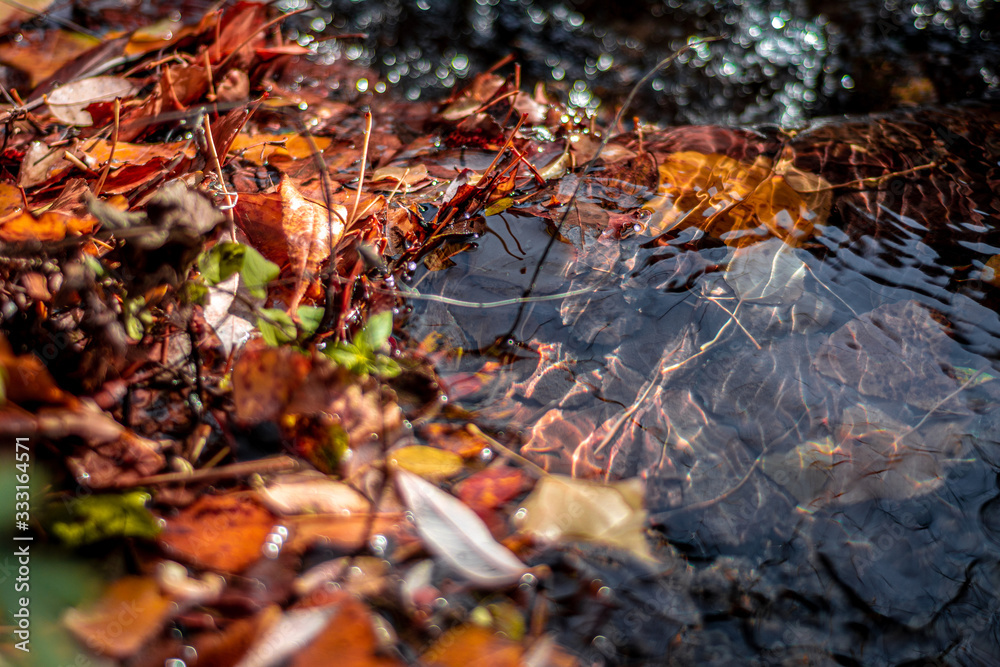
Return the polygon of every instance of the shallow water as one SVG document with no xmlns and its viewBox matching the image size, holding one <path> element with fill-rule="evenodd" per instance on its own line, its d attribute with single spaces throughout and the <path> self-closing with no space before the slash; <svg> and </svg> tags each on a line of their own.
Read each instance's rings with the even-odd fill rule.
<svg viewBox="0 0 1000 667">
<path fill-rule="evenodd" d="M 815 664 L 891 665 L 936 657 L 948 664 L 987 664 L 1000 650 L 996 629 L 1000 443 L 1000 333 L 993 268 L 1000 246 L 995 180 L 998 151 L 991 139 L 998 112 L 985 106 L 894 113 L 881 118 L 819 122 L 787 141 L 770 134 L 701 127 L 649 132 L 647 140 L 660 161 L 660 192 L 632 193 L 654 211 L 636 217 L 647 229 L 610 233 L 590 204 L 608 206 L 609 189 L 588 187 L 544 265 L 534 295 L 575 294 L 558 300 L 533 303 L 519 315 L 516 306 L 477 311 L 439 304 L 416 305 L 408 327 L 418 339 L 433 331 L 467 352 L 446 375 L 460 379 L 493 359 L 476 353 L 513 328 L 515 361 L 461 403 L 498 429 L 518 432 L 524 454 L 551 470 L 598 478 L 643 477 L 653 524 L 668 543 L 658 554 L 669 572 L 619 581 L 620 607 L 600 629 L 564 628 L 568 646 L 590 641 L 594 659 L 612 664 L 670 659 L 679 664 L 730 664 L 755 659 L 766 665 L 807 658 Z M 552 230 L 552 222 L 513 209 L 487 220 L 488 230 L 446 270 L 418 274 L 413 284 L 421 292 L 481 303 L 519 297 L 526 288 Z M 829 197 L 780 195 L 778 186 L 742 164 L 779 164 L 787 157 L 784 181 L 824 183 Z M 725 197 L 740 188 L 717 177 L 738 174 L 764 180 L 745 199 L 759 211 L 745 228 Z M 714 152 L 704 172 L 666 169 L 672 155 L 703 155 L 709 145 Z M 661 604 L 637 608 L 636 587 L 668 587 Z M 896 175 L 859 187 L 837 187 L 887 171 Z"/>
<path fill-rule="evenodd" d="M 796 2 L 641 3 L 612 11 L 601 3 L 498 2 L 405 4 L 330 1 L 298 35 L 308 42 L 313 31 L 368 31 L 367 41 L 323 45 L 320 53 L 377 69 L 383 88 L 365 79 L 365 95 L 394 90 L 413 100 L 436 96 L 511 51 L 519 57 L 525 82 L 542 81 L 581 108 L 612 107 L 653 64 L 694 36 L 726 35 L 687 54 L 640 93 L 637 110 L 649 124 L 646 143 L 660 163 L 661 189 L 591 177 L 544 264 L 532 294 L 574 296 L 486 310 L 415 301 L 408 331 L 418 340 L 431 333 L 466 353 L 443 373 L 458 386 L 494 362 L 493 343 L 510 336 L 504 363 L 482 387 L 458 400 L 484 423 L 522 443 L 522 453 L 553 470 L 600 478 L 643 477 L 661 565 L 651 569 L 607 548 L 579 546 L 541 556 L 553 568 L 552 595 L 564 613 L 552 621 L 566 646 L 581 648 L 592 664 L 729 664 L 992 665 L 1000 654 L 1000 411 L 1000 336 L 998 115 L 995 106 L 941 107 L 945 104 L 997 95 L 996 3 Z M 529 285 L 558 219 L 526 204 L 492 217 L 447 270 L 417 272 L 411 285 L 424 294 L 484 303 L 520 297 Z M 610 601 L 580 596 L 579 581 L 589 578 L 611 588 Z M 831 114 L 880 112 L 909 104 L 938 104 L 932 109 L 823 120 Z M 803 128 L 790 137 L 769 124 Z M 757 217 L 738 213 L 753 199 Z M 615 230 L 624 217 L 639 228 Z"/>
</svg>

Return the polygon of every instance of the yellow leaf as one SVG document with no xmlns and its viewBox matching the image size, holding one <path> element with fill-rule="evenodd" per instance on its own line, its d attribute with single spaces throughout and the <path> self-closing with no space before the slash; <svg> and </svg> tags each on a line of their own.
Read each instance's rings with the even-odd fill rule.
<svg viewBox="0 0 1000 667">
<path fill-rule="evenodd" d="M 428 479 L 441 479 L 453 476 L 462 470 L 463 462 L 460 456 L 454 452 L 432 447 L 420 445 L 413 445 L 400 448 L 391 452 L 390 462 L 398 467 Z"/>
</svg>

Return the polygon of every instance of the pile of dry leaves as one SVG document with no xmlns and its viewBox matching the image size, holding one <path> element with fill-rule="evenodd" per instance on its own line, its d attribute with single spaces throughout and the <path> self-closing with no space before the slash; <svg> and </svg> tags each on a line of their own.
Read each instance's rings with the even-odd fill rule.
<svg viewBox="0 0 1000 667">
<path fill-rule="evenodd" d="M 527 565 L 547 545 L 567 538 L 609 544 L 649 561 L 640 489 L 548 475 L 510 451 L 449 405 L 435 362 L 462 350 L 438 349 L 435 339 L 411 341 L 399 330 L 415 265 L 446 266 L 492 214 L 516 205 L 551 220 L 574 190 L 559 180 L 598 151 L 590 117 L 551 100 L 542 89 L 526 95 L 510 62 L 435 106 L 356 92 L 375 88 L 375 73 L 309 59 L 310 49 L 282 40 L 281 20 L 267 5 L 243 2 L 200 16 L 146 23 L 142 16 L 99 16 L 123 30 L 85 38 L 75 29 L 26 30 L 0 45 L 5 71 L 0 180 L 0 430 L 6 459 L 17 437 L 31 441 L 31 533 L 37 574 L 32 586 L 31 665 L 320 665 L 334 655 L 344 665 L 576 665 L 551 634 L 547 569 Z M 617 234 L 639 222 L 632 214 L 658 182 L 657 167 L 634 134 L 610 144 L 602 177 L 585 185 L 612 193 L 620 208 L 581 205 L 576 214 Z M 0 646 L 0 661 L 23 658 L 13 639 Z M 600 600 L 600 588 L 582 577 L 577 595 Z M 488 369 L 465 383 L 488 382 Z"/>
</svg>

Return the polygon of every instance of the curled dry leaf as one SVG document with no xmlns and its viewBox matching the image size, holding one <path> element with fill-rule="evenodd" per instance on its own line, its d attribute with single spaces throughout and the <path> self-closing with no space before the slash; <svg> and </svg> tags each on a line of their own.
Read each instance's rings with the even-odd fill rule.
<svg viewBox="0 0 1000 667">
<path fill-rule="evenodd" d="M 638 479 L 608 484 L 578 479 L 560 475 L 549 475 L 541 479 L 523 504 L 524 513 L 519 525 L 522 531 L 544 541 L 558 541 L 579 540 L 609 544 L 629 551 L 643 558 L 651 559 L 652 555 L 644 535 L 647 515 L 643 507 L 643 483 Z"/>
<path fill-rule="evenodd" d="M 408 508 L 412 511 L 417 530 L 431 552 L 472 583 L 483 588 L 498 588 L 516 583 L 527 568 L 511 551 L 496 541 L 483 521 L 461 501 L 414 474 L 403 470 L 397 470 L 394 475 L 396 487 Z"/>
<path fill-rule="evenodd" d="M 319 272 L 320 267 L 330 256 L 331 249 L 342 237 L 346 223 L 347 208 L 335 204 L 329 209 L 321 204 L 303 197 L 287 176 L 283 175 L 277 194 L 249 195 L 241 196 L 235 210 L 239 224 L 254 245 L 269 259 L 281 265 L 287 262 L 296 280 L 296 284 L 289 308 L 290 312 L 295 312 L 312 276 Z"/>
<path fill-rule="evenodd" d="M 62 177 L 75 167 L 65 158 L 65 150 L 61 148 L 54 148 L 41 141 L 35 141 L 30 144 L 23 158 L 18 176 L 18 186 L 27 189 Z"/>
<path fill-rule="evenodd" d="M 137 89 L 129 80 L 120 77 L 106 76 L 97 76 L 83 79 L 61 86 L 47 96 L 47 103 L 53 116 L 67 125 L 88 126 L 92 124 L 93 120 L 86 107 L 93 103 L 111 101 L 117 98 L 124 98 L 133 95 Z"/>
</svg>

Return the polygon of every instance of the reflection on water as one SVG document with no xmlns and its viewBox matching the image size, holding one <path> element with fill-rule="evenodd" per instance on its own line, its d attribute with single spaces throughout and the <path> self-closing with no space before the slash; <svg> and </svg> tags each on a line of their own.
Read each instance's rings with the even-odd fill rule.
<svg viewBox="0 0 1000 667">
<path fill-rule="evenodd" d="M 316 48 L 326 59 L 346 59 L 381 72 L 377 94 L 393 88 L 410 100 L 439 92 L 486 68 L 508 53 L 516 55 L 527 81 L 542 80 L 563 91 L 573 105 L 585 108 L 621 100 L 628 88 L 667 54 L 697 37 L 725 36 L 721 41 L 686 52 L 677 65 L 656 78 L 643 93 L 639 105 L 646 117 L 668 123 L 725 123 L 770 122 L 796 126 L 813 116 L 887 109 L 899 103 L 941 103 L 995 95 L 1000 87 L 1000 46 L 996 38 L 998 3 L 979 0 L 854 0 L 847 2 L 779 0 L 771 3 L 760 0 L 675 0 L 628 3 L 487 0 L 418 2 L 318 0 L 292 36 L 306 44 L 326 34 L 366 32 L 366 40 L 320 42 Z M 282 0 L 285 9 L 306 7 L 304 0 Z"/>
<path fill-rule="evenodd" d="M 650 515 L 671 545 L 661 550 L 671 592 L 636 621 L 633 605 L 609 613 L 604 641 L 592 646 L 593 656 L 614 664 L 668 654 L 679 664 L 742 664 L 752 656 L 769 664 L 808 659 L 809 664 L 889 665 L 937 656 L 959 664 L 990 664 L 986 657 L 1000 654 L 993 618 L 1000 609 L 997 466 L 1000 461 L 1000 332 L 995 271 L 1000 246 L 995 109 L 972 106 L 896 113 L 877 119 L 818 123 L 794 135 L 705 127 L 676 128 L 647 134 L 645 146 L 658 158 L 660 183 L 655 189 L 624 189 L 614 176 L 636 172 L 609 164 L 585 179 L 582 196 L 536 287 L 535 294 L 575 293 L 557 301 L 532 303 L 514 329 L 522 357 L 462 402 L 500 430 L 520 429 L 522 453 L 551 470 L 589 477 L 644 478 Z M 421 292 L 484 302 L 520 296 L 552 229 L 544 211 L 525 204 L 491 218 L 474 251 L 452 256 L 455 266 L 418 277 Z M 466 350 L 486 349 L 517 316 L 515 306 L 478 313 L 440 304 L 418 304 L 408 326 L 418 339 L 433 331 Z M 635 231 L 605 210 L 619 190 L 655 210 Z M 492 358 L 471 353 L 457 360 L 450 374 L 481 370 Z M 681 645 L 667 645 L 662 628 L 684 635 Z M 620 581 L 617 589 L 626 600 L 635 582 Z M 567 646 L 585 640 L 566 627 Z M 666 583 L 651 576 L 650 591 Z"/>
</svg>

